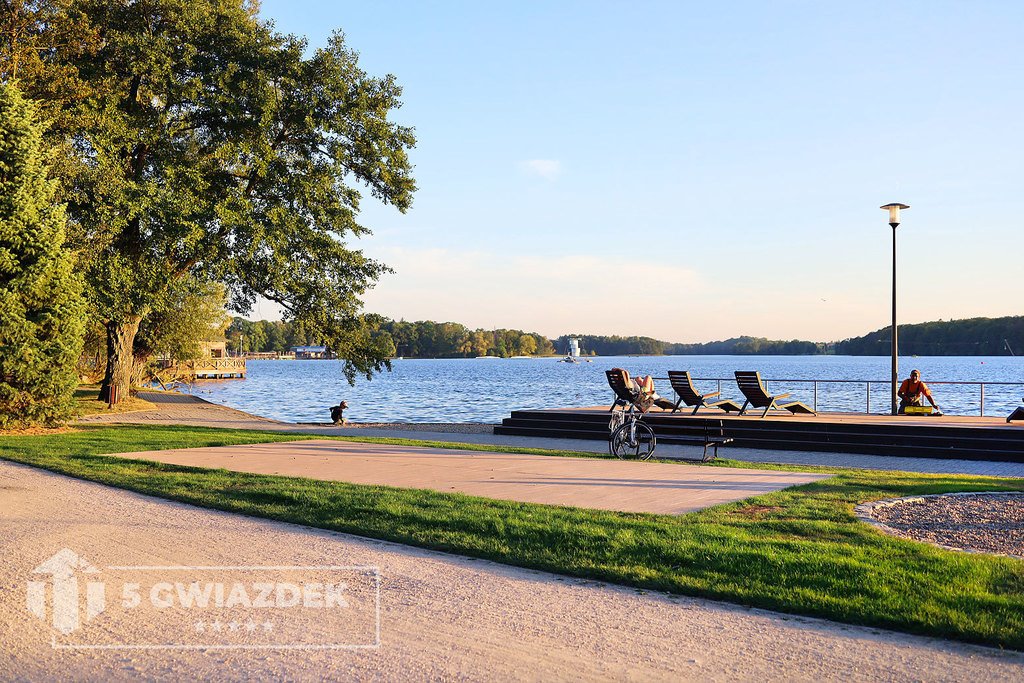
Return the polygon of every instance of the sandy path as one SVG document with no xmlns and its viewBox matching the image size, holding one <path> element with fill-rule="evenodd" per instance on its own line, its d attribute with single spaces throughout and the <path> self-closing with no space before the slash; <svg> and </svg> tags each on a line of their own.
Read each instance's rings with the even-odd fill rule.
<svg viewBox="0 0 1024 683">
<path fill-rule="evenodd" d="M 817 680 L 850 676 L 859 680 L 1020 680 L 1024 675 L 1024 655 L 741 608 L 706 601 L 649 594 L 384 543 L 169 503 L 0 461 L 0 551 L 4 559 L 0 573 L 0 671 L 3 677 L 21 680 L 163 678 L 421 680 L 427 679 L 508 680 Z M 45 578 L 31 570 L 65 546 L 79 553 L 108 581 L 118 565 L 323 565 L 378 565 L 382 576 L 380 647 L 366 650 L 52 650 L 53 628 L 26 610 L 26 581 Z M 112 605 L 75 635 L 115 643 L 152 632 L 154 624 Z M 334 636 L 324 617 L 289 613 L 290 637 Z M 207 636 L 196 633 L 172 634 L 168 625 L 158 633 L 190 642 L 208 643 Z"/>
<path fill-rule="evenodd" d="M 820 474 L 708 467 L 678 464 L 509 454 L 316 440 L 294 442 L 180 449 L 117 454 L 126 457 L 190 466 L 410 488 L 425 488 L 445 492 L 455 491 L 490 498 L 600 509 L 663 514 L 680 514 L 826 478 Z"/>
</svg>

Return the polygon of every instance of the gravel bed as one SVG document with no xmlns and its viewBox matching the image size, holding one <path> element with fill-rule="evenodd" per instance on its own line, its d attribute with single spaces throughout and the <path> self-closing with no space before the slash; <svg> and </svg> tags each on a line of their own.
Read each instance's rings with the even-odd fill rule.
<svg viewBox="0 0 1024 683">
<path fill-rule="evenodd" d="M 926 496 L 878 502 L 870 507 L 868 514 L 892 533 L 902 537 L 962 550 L 1024 557 L 1024 492 L 1004 494 L 961 494 Z"/>
</svg>

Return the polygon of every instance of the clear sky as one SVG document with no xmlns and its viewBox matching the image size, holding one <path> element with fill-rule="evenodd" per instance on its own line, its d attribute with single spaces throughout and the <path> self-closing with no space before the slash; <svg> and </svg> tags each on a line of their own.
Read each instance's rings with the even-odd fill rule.
<svg viewBox="0 0 1024 683">
<path fill-rule="evenodd" d="M 742 335 L 834 341 L 886 326 L 890 318 L 891 230 L 879 205 L 894 201 L 911 205 L 899 230 L 900 322 L 1022 314 L 1024 225 L 1024 87 L 1024 2 L 1002 2 L 691 2 L 509 1 L 351 2 L 324 0 L 264 0 L 261 12 L 283 31 L 307 36 L 312 47 L 323 45 L 332 28 L 342 28 L 366 72 L 395 75 L 404 88 L 404 106 L 394 118 L 415 128 L 419 143 L 412 154 L 419 191 L 406 216 L 366 199 L 362 220 L 375 234 L 354 244 L 397 270 L 366 297 L 367 309 L 393 318 L 451 320 L 473 327 L 509 327 L 544 333 L 639 334 L 680 343 Z"/>
</svg>

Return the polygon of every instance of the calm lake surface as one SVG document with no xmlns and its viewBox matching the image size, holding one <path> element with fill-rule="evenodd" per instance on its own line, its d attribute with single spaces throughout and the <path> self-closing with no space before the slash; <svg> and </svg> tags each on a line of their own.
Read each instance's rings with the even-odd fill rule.
<svg viewBox="0 0 1024 683">
<path fill-rule="evenodd" d="M 254 414 L 289 422 L 329 422 L 329 407 L 345 398 L 350 406 L 345 417 L 356 422 L 499 422 L 516 409 L 610 405 L 612 396 L 603 371 L 622 366 L 633 375 L 650 374 L 665 379 L 668 370 L 689 370 L 694 378 L 710 378 L 695 383 L 700 391 L 715 391 L 719 386 L 712 378 L 722 378 L 722 398 L 744 401 L 732 378 L 734 370 L 759 370 L 767 380 L 818 380 L 817 409 L 823 411 L 865 411 L 867 394 L 866 384 L 827 383 L 823 380 L 871 380 L 870 405 L 872 413 L 887 413 L 890 407 L 887 379 L 890 373 L 889 357 L 807 356 L 665 356 L 657 357 L 597 357 L 580 364 L 561 363 L 555 358 L 523 359 L 406 359 L 393 361 L 393 371 L 377 375 L 370 382 L 360 377 L 354 387 L 345 382 L 339 361 L 248 361 L 248 377 L 244 380 L 201 380 L 191 389 L 197 396 Z M 901 380 L 914 368 L 920 369 L 943 411 L 949 414 L 979 415 L 979 387 L 937 384 L 941 382 L 1017 382 L 1019 386 L 985 386 L 985 415 L 1004 416 L 1020 403 L 1024 393 L 1024 357 L 909 357 L 900 359 Z M 771 381 L 772 392 L 791 392 L 792 398 L 813 406 L 815 395 L 812 383 Z M 675 399 L 667 380 L 655 382 L 661 395 Z"/>
</svg>

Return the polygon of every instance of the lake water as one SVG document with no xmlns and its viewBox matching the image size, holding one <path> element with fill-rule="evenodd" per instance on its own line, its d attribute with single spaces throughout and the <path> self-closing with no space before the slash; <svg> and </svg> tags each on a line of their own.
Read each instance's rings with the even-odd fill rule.
<svg viewBox="0 0 1024 683">
<path fill-rule="evenodd" d="M 658 357 L 597 357 L 587 364 L 558 363 L 556 358 L 516 359 L 406 359 L 393 361 L 393 371 L 375 376 L 370 382 L 360 377 L 354 387 L 347 385 L 337 361 L 248 361 L 248 377 L 244 380 L 200 380 L 192 391 L 203 398 L 261 416 L 289 422 L 329 422 L 329 407 L 344 399 L 350 404 L 345 418 L 358 422 L 499 422 L 516 409 L 610 405 L 611 395 L 603 371 L 620 366 L 632 373 L 667 377 L 667 370 L 689 370 L 694 378 L 731 378 L 722 382 L 722 397 L 743 402 L 732 378 L 734 370 L 759 370 L 763 378 L 819 380 L 816 405 L 820 411 L 865 411 L 867 391 L 864 384 L 829 384 L 820 380 L 878 380 L 871 388 L 871 413 L 887 413 L 890 406 L 887 379 L 891 371 L 888 357 L 809 356 L 666 356 Z M 901 357 L 901 379 L 909 375 L 910 368 L 919 368 L 944 412 L 951 414 L 978 415 L 979 386 L 940 385 L 935 382 L 1017 382 L 1021 385 L 1009 387 L 985 386 L 985 415 L 1005 416 L 1020 403 L 1024 393 L 1024 357 Z M 813 385 L 773 380 L 769 388 L 774 392 L 791 391 L 792 399 L 814 404 Z M 667 380 L 656 382 L 660 394 L 675 399 Z M 715 381 L 696 381 L 699 391 L 714 391 L 718 386 Z"/>
</svg>

